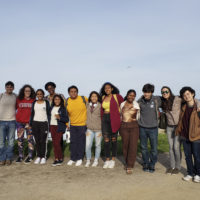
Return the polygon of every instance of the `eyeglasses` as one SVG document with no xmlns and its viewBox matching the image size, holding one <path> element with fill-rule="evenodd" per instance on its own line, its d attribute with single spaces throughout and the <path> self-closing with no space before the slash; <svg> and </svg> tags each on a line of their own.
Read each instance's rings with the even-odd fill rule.
<svg viewBox="0 0 200 200">
<path fill-rule="evenodd" d="M 168 91 L 162 91 L 161 94 L 168 94 L 170 92 Z"/>
</svg>

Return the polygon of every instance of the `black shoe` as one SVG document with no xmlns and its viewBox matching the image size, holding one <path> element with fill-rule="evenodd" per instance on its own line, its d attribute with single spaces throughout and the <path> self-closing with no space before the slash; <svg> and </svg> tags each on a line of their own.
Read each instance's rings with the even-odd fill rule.
<svg viewBox="0 0 200 200">
<path fill-rule="evenodd" d="M 168 168 L 166 171 L 166 174 L 172 174 L 173 170 L 172 168 Z"/>
<path fill-rule="evenodd" d="M 63 162 L 63 160 L 60 160 L 58 161 L 59 163 L 60 166 Z"/>
<path fill-rule="evenodd" d="M 149 168 L 147 164 L 146 166 L 144 163 L 143 168 L 144 173 L 145 172 L 149 172 Z"/>
<path fill-rule="evenodd" d="M 16 161 L 16 163 L 20 163 L 23 162 L 23 158 L 19 157 L 18 157 Z"/>
<path fill-rule="evenodd" d="M 52 166 L 57 166 L 61 165 L 60 161 L 56 160 L 52 163 Z"/>
<path fill-rule="evenodd" d="M 26 164 L 30 164 L 32 162 L 32 158 L 28 157 L 27 157 L 24 162 Z"/>
<path fill-rule="evenodd" d="M 155 172 L 155 168 L 153 167 L 149 167 L 149 171 L 150 173 L 154 173 Z"/>
</svg>

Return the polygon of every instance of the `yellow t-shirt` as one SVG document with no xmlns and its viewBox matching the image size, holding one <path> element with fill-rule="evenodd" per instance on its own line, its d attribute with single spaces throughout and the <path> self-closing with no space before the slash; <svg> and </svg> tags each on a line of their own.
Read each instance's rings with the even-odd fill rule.
<svg viewBox="0 0 200 200">
<path fill-rule="evenodd" d="M 71 126 L 84 126 L 86 125 L 87 115 L 87 111 L 86 106 L 81 96 L 79 96 L 75 99 L 73 99 L 69 98 L 67 101 L 67 110 L 69 117 Z M 87 97 L 84 97 L 86 101 L 87 103 L 88 101 Z"/>
</svg>

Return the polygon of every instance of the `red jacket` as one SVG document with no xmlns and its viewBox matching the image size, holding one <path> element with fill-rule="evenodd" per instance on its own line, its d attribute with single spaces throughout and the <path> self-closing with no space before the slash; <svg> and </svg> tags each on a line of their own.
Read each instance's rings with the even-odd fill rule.
<svg viewBox="0 0 200 200">
<path fill-rule="evenodd" d="M 116 95 L 118 102 L 118 104 L 116 101 L 113 95 L 110 102 L 110 116 L 111 124 L 112 132 L 115 133 L 119 130 L 121 122 L 120 114 L 119 109 L 120 105 L 124 100 L 122 96 L 118 94 Z M 103 117 L 104 111 L 102 105 L 101 106 L 101 117 Z M 104 100 L 103 98 L 102 102 L 102 104 Z"/>
<path fill-rule="evenodd" d="M 22 99 L 24 100 L 17 99 L 16 107 L 17 109 L 16 117 L 16 121 L 22 123 L 29 123 L 30 118 L 31 114 L 32 103 L 36 100 L 35 99 L 31 99 L 27 100 L 28 99 Z"/>
</svg>

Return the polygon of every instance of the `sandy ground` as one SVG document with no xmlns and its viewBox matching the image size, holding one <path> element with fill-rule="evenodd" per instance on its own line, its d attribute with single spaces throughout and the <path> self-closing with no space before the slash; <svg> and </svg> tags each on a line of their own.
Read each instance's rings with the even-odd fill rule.
<svg viewBox="0 0 200 200">
<path fill-rule="evenodd" d="M 180 200 L 200 200 L 200 183 L 186 182 L 182 181 L 183 174 L 186 174 L 185 163 L 183 159 L 183 168 L 180 174 L 176 175 L 166 175 L 165 171 L 168 166 L 168 154 L 159 154 L 159 160 L 156 166 L 156 172 L 152 174 L 141 170 L 140 160 L 139 156 L 132 175 L 126 175 L 124 170 L 123 170 L 122 157 L 119 157 L 116 164 L 116 168 L 112 169 L 102 169 L 103 161 L 100 161 L 100 166 L 95 168 L 85 168 L 84 166 L 78 167 L 72 166 L 70 167 L 66 165 L 67 158 L 62 166 L 52 167 L 51 164 L 53 160 L 49 159 L 47 164 L 43 166 L 37 166 L 33 164 L 28 165 L 22 164 L 15 164 L 8 166 L 0 167 L 0 200 L 45 200 L 43 199 L 52 200 L 67 200 L 65 199 L 84 200 L 90 199 L 97 200 L 113 200 L 127 200 L 131 199 L 154 200 L 165 200 L 163 199 Z"/>
</svg>

